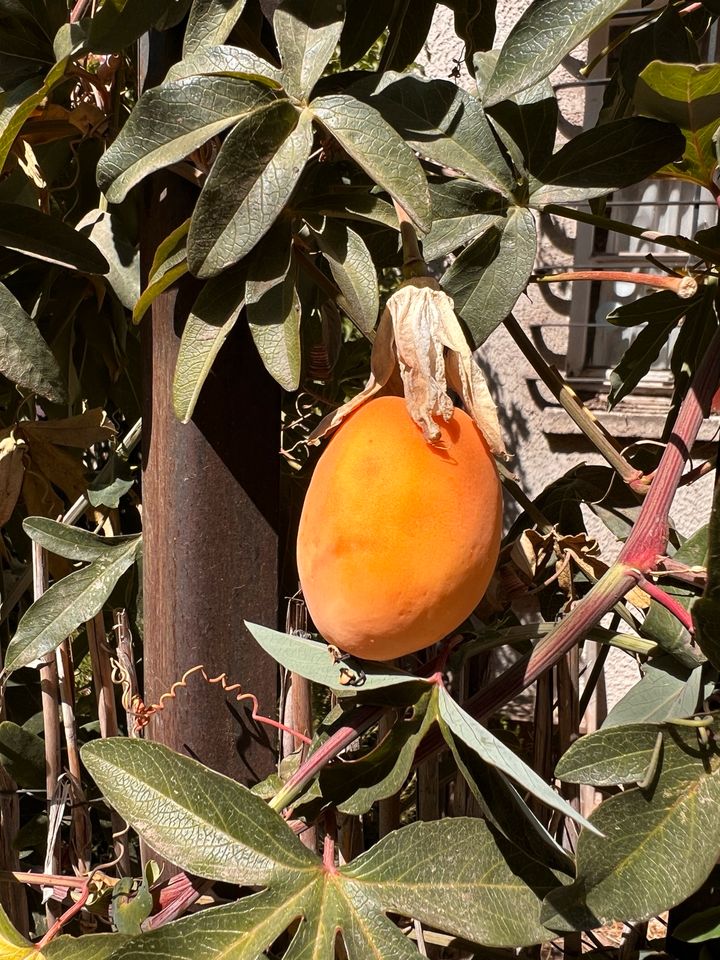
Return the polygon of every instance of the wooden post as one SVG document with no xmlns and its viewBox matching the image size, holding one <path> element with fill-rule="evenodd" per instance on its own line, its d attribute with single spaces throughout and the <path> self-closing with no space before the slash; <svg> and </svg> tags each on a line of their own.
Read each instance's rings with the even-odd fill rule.
<svg viewBox="0 0 720 960">
<path fill-rule="evenodd" d="M 264 714 L 276 713 L 276 667 L 243 628 L 244 619 L 274 627 L 278 625 L 278 559 L 280 391 L 263 367 L 242 317 L 220 352 L 200 397 L 192 423 L 181 425 L 173 412 L 171 390 L 181 331 L 200 284 L 192 281 L 159 296 L 143 326 L 144 376 L 143 468 L 144 566 L 144 675 L 146 703 L 156 702 L 188 668 L 203 663 L 211 676 L 223 672 L 257 696 Z M 147 735 L 243 782 L 255 782 L 272 771 L 275 734 L 255 725 L 243 704 L 195 675 L 168 708 L 152 719 Z M 145 279 L 157 245 L 191 213 L 197 189 L 171 173 L 153 177 L 147 191 L 141 253 Z M 159 81 L 179 55 L 181 32 L 176 29 L 146 39 L 145 87 Z"/>
</svg>

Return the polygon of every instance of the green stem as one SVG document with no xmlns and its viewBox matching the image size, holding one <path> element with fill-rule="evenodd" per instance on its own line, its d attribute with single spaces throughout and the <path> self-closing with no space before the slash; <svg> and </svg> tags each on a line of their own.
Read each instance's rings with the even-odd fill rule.
<svg viewBox="0 0 720 960">
<path fill-rule="evenodd" d="M 597 419 L 555 369 L 548 364 L 534 345 L 514 316 L 510 314 L 505 321 L 506 328 L 521 351 L 553 395 L 584 434 L 620 476 L 636 493 L 643 494 L 647 488 L 643 473 L 631 464 L 623 455 L 612 438 L 602 426 Z"/>
<path fill-rule="evenodd" d="M 649 242 L 668 247 L 684 252 L 710 263 L 720 263 L 720 251 L 705 246 L 687 238 L 672 235 L 662 234 L 657 231 L 645 230 L 623 222 L 599 216 L 559 204 L 547 204 L 542 207 L 542 212 L 559 216 Z"/>
</svg>

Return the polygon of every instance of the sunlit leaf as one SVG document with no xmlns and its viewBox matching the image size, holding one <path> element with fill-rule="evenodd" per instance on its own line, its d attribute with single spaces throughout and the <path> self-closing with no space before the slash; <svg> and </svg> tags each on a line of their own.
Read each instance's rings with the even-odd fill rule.
<svg viewBox="0 0 720 960">
<path fill-rule="evenodd" d="M 287 100 L 277 100 L 250 115 L 238 124 L 226 139 L 206 181 L 195 208 L 188 237 L 188 261 L 191 272 L 199 277 L 211 277 L 243 258 L 269 229 L 287 202 L 309 156 L 312 143 L 311 117 L 309 111 L 300 112 Z"/>
<path fill-rule="evenodd" d="M 637 723 L 627 723 L 620 726 L 611 726 L 582 737 L 575 741 L 558 762 L 555 772 L 556 776 L 565 782 L 601 786 L 610 786 L 634 784 L 644 779 L 656 750 L 658 735 L 664 736 L 665 727 L 661 724 Z"/>
<path fill-rule="evenodd" d="M 375 109 L 346 94 L 337 94 L 318 98 L 311 103 L 311 109 L 317 118 L 347 152 L 374 181 L 390 193 L 407 212 L 422 231 L 427 232 L 431 224 L 430 208 L 427 182 L 421 166 L 410 148 L 386 122 Z"/>
<path fill-rule="evenodd" d="M 664 658 L 655 664 L 651 662 L 644 667 L 643 677 L 614 705 L 603 723 L 603 729 L 631 723 L 648 722 L 659 722 L 670 719 L 688 717 L 696 711 L 702 687 L 702 667 L 698 666 L 691 670 L 684 668 L 669 658 Z"/>
<path fill-rule="evenodd" d="M 502 101 L 546 78 L 560 63 L 564 56 L 575 48 L 580 42 L 624 5 L 623 0 L 534 0 L 521 16 L 503 45 L 495 70 L 486 88 L 484 100 L 489 105 Z"/>
<path fill-rule="evenodd" d="M 281 88 L 281 75 L 279 70 L 267 61 L 248 50 L 232 45 L 219 44 L 210 46 L 202 46 L 194 52 L 171 66 L 167 73 L 165 82 L 175 81 L 197 75 L 218 75 L 229 76 L 257 82 L 276 88 Z"/>
<path fill-rule="evenodd" d="M 282 63 L 282 84 L 291 96 L 307 97 L 331 58 L 339 39 L 343 21 L 343 4 L 335 0 L 284 0 L 274 14 L 273 22 Z"/>
<path fill-rule="evenodd" d="M 187 57 L 213 45 L 223 43 L 227 39 L 242 13 L 246 0 L 193 0 L 188 16 L 183 45 L 183 57 Z"/>
<path fill-rule="evenodd" d="M 533 267 L 536 249 L 536 229 L 533 215 L 527 208 L 511 207 L 506 219 L 498 226 L 492 226 L 460 254 L 442 278 L 442 286 L 453 299 L 457 313 L 467 324 L 476 346 L 480 345 L 507 316 L 525 287 Z"/>
<path fill-rule="evenodd" d="M 150 89 L 143 94 L 118 136 L 100 160 L 97 169 L 98 182 L 111 203 L 119 203 L 133 186 L 151 173 L 183 159 L 204 143 L 272 99 L 270 91 L 265 87 L 239 78 L 219 76 L 193 76 Z"/>
<path fill-rule="evenodd" d="M 102 608 L 122 574 L 135 562 L 141 542 L 140 537 L 133 537 L 123 544 L 116 546 L 109 555 L 96 559 L 86 567 L 72 573 L 53 584 L 41 597 L 32 604 L 22 618 L 7 650 L 4 667 L 6 675 L 37 660 L 54 649 L 84 622 L 93 618 Z"/>
<path fill-rule="evenodd" d="M 373 330 L 377 321 L 379 309 L 379 293 L 376 269 L 367 247 L 359 234 L 341 222 L 327 219 L 322 230 L 315 233 L 321 251 L 325 256 L 334 279 L 341 293 L 337 301 L 339 306 L 348 313 L 362 332 L 367 333 Z"/>
<path fill-rule="evenodd" d="M 33 111 L 64 78 L 68 60 L 64 58 L 52 66 L 43 81 L 33 77 L 26 80 L 17 87 L 0 93 L 0 170 L 4 166 L 9 152 L 23 125 Z"/>
</svg>

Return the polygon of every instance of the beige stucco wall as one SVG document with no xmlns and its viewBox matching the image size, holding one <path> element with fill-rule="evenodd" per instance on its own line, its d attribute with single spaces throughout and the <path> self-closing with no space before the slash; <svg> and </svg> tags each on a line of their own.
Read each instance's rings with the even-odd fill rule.
<svg viewBox="0 0 720 960">
<path fill-rule="evenodd" d="M 513 456 L 511 466 L 531 498 L 537 496 L 545 486 L 581 462 L 602 463 L 602 459 L 574 428 L 562 410 L 542 409 L 536 398 L 537 378 L 505 330 L 500 327 L 482 347 L 480 361 L 488 377 L 499 408 L 508 446 Z M 561 366 L 567 351 L 567 331 L 570 285 L 554 289 L 531 287 L 528 296 L 521 297 L 514 312 L 526 329 L 541 323 L 543 340 L 557 356 L 556 362 Z M 443 7 L 439 7 L 421 62 L 427 76 L 447 78 L 463 56 L 462 45 L 454 33 L 451 14 Z M 682 534 L 689 535 L 708 519 L 713 479 L 709 476 L 692 486 L 679 490 L 672 512 L 673 519 Z M 538 260 L 540 265 L 571 263 L 574 251 L 573 230 L 559 220 L 541 224 Z M 612 705 L 639 677 L 637 666 L 624 654 L 613 650 L 607 668 L 608 700 Z M 659 434 L 662 418 L 657 416 L 638 417 L 628 411 L 606 416 L 605 420 L 611 432 L 624 437 Z M 562 128 L 570 134 L 583 123 L 584 107 L 582 95 L 572 91 L 559 94 L 560 109 L 568 123 Z M 514 0 L 503 6 L 496 46 L 499 46 L 526 5 L 522 0 Z M 601 524 L 590 517 L 590 529 L 600 540 L 604 554 L 609 560 L 617 553 L 618 543 Z M 717 424 L 706 424 L 703 435 L 708 440 L 717 428 Z M 570 78 L 561 68 L 552 77 L 556 83 Z M 462 64 L 461 79 L 469 88 L 473 84 Z M 512 517 L 518 508 L 508 503 L 508 518 Z M 545 388 L 539 393 L 550 400 Z M 582 58 L 582 48 L 575 55 Z"/>
</svg>

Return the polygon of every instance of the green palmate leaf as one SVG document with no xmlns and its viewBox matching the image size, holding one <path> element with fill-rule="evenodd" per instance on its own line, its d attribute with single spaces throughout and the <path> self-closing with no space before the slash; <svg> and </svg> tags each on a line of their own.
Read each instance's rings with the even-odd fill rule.
<svg viewBox="0 0 720 960">
<path fill-rule="evenodd" d="M 504 773 L 523 789 L 530 792 L 544 803 L 587 827 L 589 822 L 583 817 L 547 783 L 497 738 L 462 709 L 450 696 L 445 689 L 439 689 L 438 711 L 440 727 L 446 740 L 450 743 L 455 740 L 460 740 L 477 754 L 482 760 Z"/>
<path fill-rule="evenodd" d="M 282 63 L 282 84 L 290 95 L 302 98 L 307 97 L 330 59 L 339 39 L 343 23 L 343 4 L 335 0 L 284 0 L 275 13 L 273 22 Z"/>
<path fill-rule="evenodd" d="M 285 668 L 306 678 L 329 688 L 337 693 L 348 693 L 348 684 L 343 682 L 342 666 L 351 674 L 360 675 L 352 659 L 338 664 L 333 658 L 324 642 L 297 635 L 285 634 L 260 625 L 246 622 L 246 627 L 262 648 Z M 363 661 L 362 667 L 365 677 L 361 690 L 370 691 L 400 684 L 417 684 L 418 678 L 386 664 Z"/>
<path fill-rule="evenodd" d="M 54 356 L 35 323 L 8 289 L 0 283 L 0 372 L 21 389 L 28 390 L 55 402 L 63 402 L 66 396 L 61 373 Z"/>
<path fill-rule="evenodd" d="M 278 383 L 286 390 L 296 390 L 300 382 L 301 360 L 300 326 L 301 307 L 295 284 L 297 271 L 292 251 L 292 233 L 290 220 L 280 219 L 258 245 L 248 267 L 246 294 L 247 318 L 252 337 L 265 366 Z"/>
<path fill-rule="evenodd" d="M 355 64 L 372 46 L 387 27 L 392 10 L 388 4 L 363 0 L 345 0 L 346 14 L 340 40 L 340 63 L 344 69 Z"/>
<path fill-rule="evenodd" d="M 716 669 L 720 668 L 720 489 L 716 485 L 713 509 L 707 531 L 707 580 L 704 595 L 696 601 L 693 607 L 693 618 L 696 629 L 696 638 L 701 650 Z"/>
<path fill-rule="evenodd" d="M 427 80 L 417 76 L 387 73 L 369 101 L 385 118 L 418 152 L 443 165 L 452 168 L 477 181 L 487 188 L 508 195 L 513 185 L 513 178 L 498 146 L 491 127 L 479 102 L 454 84 L 444 80 Z"/>
<path fill-rule="evenodd" d="M 603 724 L 603 729 L 631 723 L 648 722 L 660 722 L 671 719 L 690 717 L 697 709 L 702 686 L 702 665 L 690 670 L 682 667 L 673 659 L 666 657 L 644 666 L 644 675 L 610 711 Z"/>
<path fill-rule="evenodd" d="M 52 941 L 43 951 L 42 956 L 47 960 L 108 960 L 128 938 L 117 932 L 112 934 L 91 934 L 80 937 L 62 936 Z M 41 960 L 37 956 L 35 960 Z"/>
<path fill-rule="evenodd" d="M 87 744 L 82 751 L 83 762 L 107 799 L 156 852 L 184 870 L 207 878 L 248 885 L 265 885 L 283 879 L 284 874 L 312 873 L 318 860 L 289 829 L 280 816 L 242 785 L 160 745 L 146 741 L 113 738 Z"/>
<path fill-rule="evenodd" d="M 641 629 L 643 635 L 657 642 L 662 649 L 673 656 L 678 663 L 690 670 L 703 661 L 702 653 L 691 647 L 691 639 L 688 632 L 675 615 L 655 600 L 652 600 Z M 704 525 L 686 540 L 674 556 L 675 560 L 688 566 L 701 568 L 705 565 L 708 546 L 708 526 Z M 697 594 L 690 589 L 670 584 L 663 584 L 663 589 L 686 609 L 694 608 L 694 604 Z"/>
<path fill-rule="evenodd" d="M 571 886 L 553 891 L 547 899 L 543 914 L 544 923 L 556 930 L 585 929 L 618 919 L 630 917 L 641 922 L 683 900 L 698 888 L 714 866 L 720 851 L 720 823 L 715 813 L 720 799 L 720 755 L 713 739 L 704 745 L 694 728 L 672 727 L 664 735 L 662 754 L 653 783 L 647 788 L 628 789 L 604 802 L 591 814 L 590 821 L 606 836 L 601 839 L 587 831 L 582 831 L 577 846 L 577 878 Z"/>
<path fill-rule="evenodd" d="M 192 217 L 188 241 L 188 261 L 191 272 L 200 277 L 214 276 L 246 255 L 270 228 L 288 200 L 309 156 L 312 143 L 311 115 L 307 110 L 301 113 L 287 100 L 278 100 L 258 110 L 239 123 L 227 137 L 204 185 Z"/>
<path fill-rule="evenodd" d="M 32 76 L 14 88 L 0 93 L 0 170 L 4 165 L 11 147 L 25 122 L 33 111 L 64 78 L 68 60 L 66 56 L 53 65 L 43 80 Z"/>
<path fill-rule="evenodd" d="M 496 68 L 486 88 L 484 100 L 489 105 L 505 100 L 546 78 L 569 52 L 606 20 L 623 6 L 623 0 L 534 0 L 522 15 L 502 47 Z"/>
<path fill-rule="evenodd" d="M 720 117 L 720 66 L 713 64 L 664 63 L 657 60 L 650 63 L 641 73 L 635 86 L 634 99 L 638 112 L 676 124 L 687 139 L 683 157 L 670 158 L 680 162 L 674 163 L 668 161 L 662 172 L 670 176 L 692 181 L 709 188 L 713 186 L 713 175 L 717 162 L 713 141 Z"/>
<path fill-rule="evenodd" d="M 116 546 L 111 554 L 95 560 L 86 567 L 71 574 L 56 582 L 37 600 L 33 603 L 22 618 L 7 650 L 4 668 L 5 675 L 30 664 L 53 650 L 84 622 L 94 617 L 103 607 L 121 576 L 136 560 L 141 543 L 141 537 L 133 537 L 126 543 Z"/>
<path fill-rule="evenodd" d="M 592 197 L 639 182 L 657 171 L 665 164 L 682 156 L 684 145 L 684 138 L 674 125 L 645 117 L 628 117 L 606 123 L 579 134 L 563 146 L 536 174 L 542 185 L 533 191 L 530 201 L 538 207 L 548 203 L 565 203 L 575 199 Z"/>
<path fill-rule="evenodd" d="M 98 182 L 112 204 L 120 202 L 131 188 L 149 174 L 183 159 L 200 146 L 251 112 L 272 101 L 272 94 L 267 88 L 240 78 L 219 76 L 192 76 L 148 90 L 140 99 L 119 135 L 98 163 Z"/>
<path fill-rule="evenodd" d="M 69 225 L 55 217 L 48 216 L 33 208 L 10 203 L 0 203 L 0 246 L 26 254 L 37 259 L 87 273 L 103 274 L 108 272 L 108 263 L 95 244 Z"/>
<path fill-rule="evenodd" d="M 125 547 L 137 541 L 137 536 L 113 537 L 102 537 L 85 530 L 43 517 L 30 517 L 23 521 L 23 529 L 31 539 L 50 552 L 74 561 L 89 562 L 98 559 L 112 557 L 120 547 Z"/>
<path fill-rule="evenodd" d="M 433 223 L 430 231 L 423 241 L 423 252 L 426 259 L 431 260 L 445 256 L 493 227 L 500 228 L 507 210 L 505 202 L 495 193 L 486 190 L 474 181 L 459 178 L 446 182 L 429 184 L 433 215 Z"/>
<path fill-rule="evenodd" d="M 702 297 L 702 292 L 689 299 L 682 299 L 670 290 L 661 290 L 619 306 L 613 309 L 606 317 L 607 321 L 615 326 L 626 327 L 632 327 L 643 323 L 673 320 L 677 324 L 691 306 L 696 305 Z"/>
<path fill-rule="evenodd" d="M 532 271 L 536 248 L 536 228 L 532 212 L 525 208 L 511 207 L 505 220 L 500 226 L 493 226 L 463 251 L 444 275 L 441 282 L 444 289 L 453 298 L 457 312 L 467 324 L 476 346 L 480 345 L 508 315 L 524 289 Z"/>
<path fill-rule="evenodd" d="M 431 223 L 428 187 L 423 170 L 411 149 L 385 121 L 375 109 L 346 94 L 339 94 L 318 98 L 312 102 L 311 108 L 315 116 L 374 182 L 385 189 L 406 211 L 422 231 L 427 232 Z"/>
<path fill-rule="evenodd" d="M 379 291 L 376 270 L 371 256 L 363 240 L 355 231 L 338 221 L 326 220 L 322 230 L 315 233 L 318 244 L 327 261 L 334 279 L 341 293 L 337 303 L 351 318 L 363 333 L 368 333 L 374 329 L 379 310 Z"/>
<path fill-rule="evenodd" d="M 620 361 L 610 374 L 610 392 L 607 400 L 611 408 L 618 403 L 633 390 L 647 373 L 665 345 L 671 332 L 679 321 L 680 317 L 666 314 L 644 327 L 633 340 Z"/>
<path fill-rule="evenodd" d="M 20 787 L 30 789 L 41 789 L 46 785 L 45 762 L 45 742 L 37 735 L 10 721 L 5 721 L 0 724 L 0 765 Z"/>
<path fill-rule="evenodd" d="M 214 45 L 224 43 L 242 14 L 246 0 L 193 0 L 187 20 L 183 45 L 183 57 L 186 58 Z"/>
<path fill-rule="evenodd" d="M 187 235 L 190 224 L 189 217 L 164 240 L 157 248 L 149 273 L 149 277 L 147 286 L 133 306 L 133 323 L 139 323 L 151 305 L 155 298 L 188 272 L 187 257 Z"/>
<path fill-rule="evenodd" d="M 173 405 L 176 416 L 185 424 L 192 416 L 201 390 L 216 357 L 230 331 L 235 324 L 244 305 L 246 272 L 245 264 L 240 264 L 229 271 L 207 282 L 195 302 L 184 327 L 177 359 L 173 383 Z"/>
<path fill-rule="evenodd" d="M 431 823 L 415 823 L 386 837 L 341 871 L 358 885 L 358 892 L 380 899 L 385 908 L 474 941 L 493 946 L 517 946 L 543 941 L 548 935 L 538 920 L 539 902 L 544 892 L 557 886 L 557 881 L 548 868 L 528 860 L 521 852 L 494 834 L 482 820 L 459 817 Z"/>
<path fill-rule="evenodd" d="M 230 76 L 257 82 L 277 89 L 281 87 L 281 72 L 270 63 L 250 51 L 233 45 L 218 44 L 210 46 L 203 46 L 169 68 L 165 83 L 199 75 L 217 75 Z"/>
<path fill-rule="evenodd" d="M 662 724 L 631 723 L 620 726 L 612 726 L 580 738 L 569 748 L 557 764 L 555 775 L 566 782 L 599 786 L 613 786 L 637 783 L 645 778 L 657 748 L 658 736 L 664 737 L 667 728 Z"/>
</svg>

